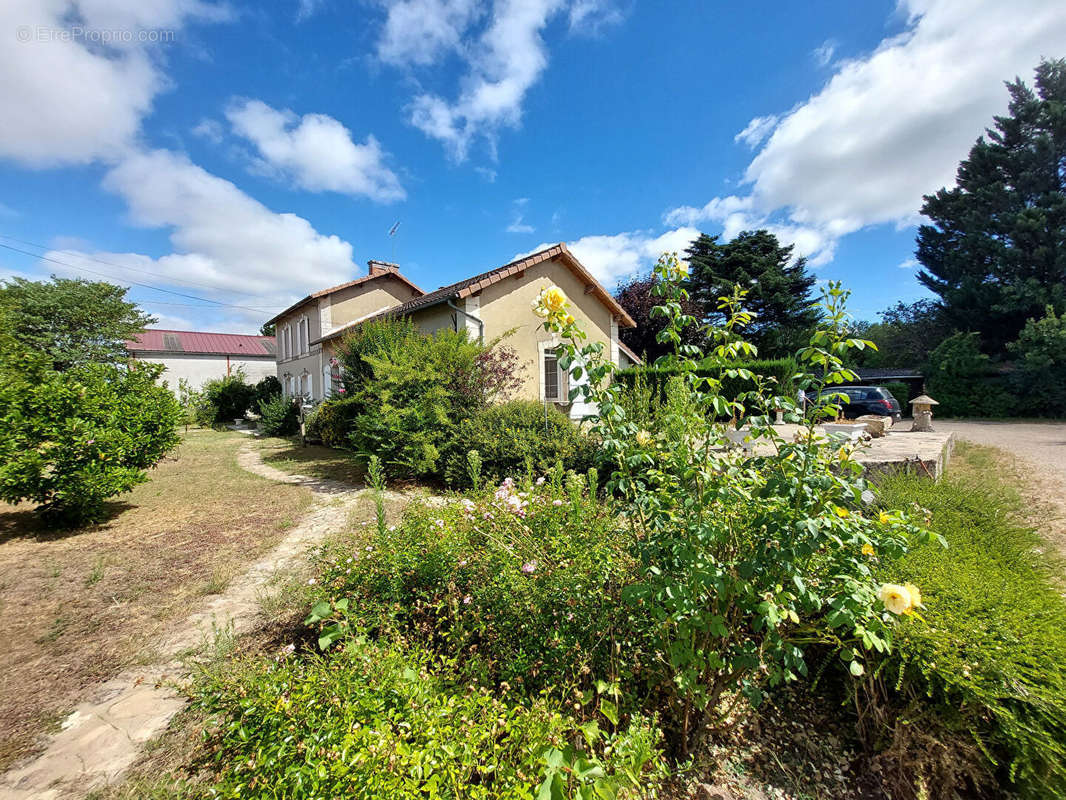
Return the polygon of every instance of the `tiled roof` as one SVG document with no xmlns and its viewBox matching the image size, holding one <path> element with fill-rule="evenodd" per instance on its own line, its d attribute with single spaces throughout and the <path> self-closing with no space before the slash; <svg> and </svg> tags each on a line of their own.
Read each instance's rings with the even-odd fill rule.
<svg viewBox="0 0 1066 800">
<path fill-rule="evenodd" d="M 898 368 L 853 368 L 853 371 L 863 380 L 886 380 L 894 378 L 916 379 L 923 377 L 921 372 L 912 369 Z"/>
<path fill-rule="evenodd" d="M 643 359 L 639 356 L 629 347 L 619 339 L 618 345 L 620 350 L 624 352 L 629 358 L 633 362 L 638 365 L 643 365 L 644 363 Z"/>
<path fill-rule="evenodd" d="M 154 353 L 179 353 L 225 355 L 251 357 L 274 357 L 276 350 L 274 337 L 264 336 L 154 329 L 145 330 L 137 339 L 126 341 L 126 349 L 135 354 Z"/>
<path fill-rule="evenodd" d="M 559 243 L 504 265 L 444 287 L 382 312 L 379 316 L 404 316 L 424 308 L 439 304 L 451 299 L 464 299 L 510 276 L 518 274 L 540 263 L 558 257 L 587 285 L 586 293 L 595 294 L 626 327 L 636 327 L 636 323 L 607 291 L 570 252 L 564 243 Z M 335 330 L 315 341 L 325 341 L 341 335 L 356 322 Z"/>
<path fill-rule="evenodd" d="M 269 320 L 266 324 L 273 323 L 310 301 L 348 288 L 360 285 L 379 278 L 392 277 L 402 282 L 419 294 L 424 294 L 424 291 L 396 269 L 390 268 L 371 274 L 325 289 L 309 294 Z"/>
</svg>

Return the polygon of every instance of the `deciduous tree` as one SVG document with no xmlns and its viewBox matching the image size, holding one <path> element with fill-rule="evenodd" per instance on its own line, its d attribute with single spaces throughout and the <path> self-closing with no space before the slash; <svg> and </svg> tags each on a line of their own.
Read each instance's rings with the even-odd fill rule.
<svg viewBox="0 0 1066 800">
<path fill-rule="evenodd" d="M 10 335 L 23 349 L 46 356 L 56 370 L 62 371 L 92 363 L 121 363 L 128 357 L 124 342 L 136 336 L 156 320 L 125 299 L 128 289 L 105 282 L 93 282 L 82 279 L 66 279 L 53 276 L 49 282 L 13 278 L 0 283 L 0 306 L 4 307 Z"/>
</svg>

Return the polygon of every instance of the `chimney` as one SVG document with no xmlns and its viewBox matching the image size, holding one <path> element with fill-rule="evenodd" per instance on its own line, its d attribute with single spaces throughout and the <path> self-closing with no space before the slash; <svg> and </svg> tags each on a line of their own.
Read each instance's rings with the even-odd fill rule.
<svg viewBox="0 0 1066 800">
<path fill-rule="evenodd" d="M 368 260 L 368 272 L 369 276 L 374 276 L 384 274 L 390 272 L 394 273 L 399 271 L 398 265 L 394 263 L 376 260 Z"/>
</svg>

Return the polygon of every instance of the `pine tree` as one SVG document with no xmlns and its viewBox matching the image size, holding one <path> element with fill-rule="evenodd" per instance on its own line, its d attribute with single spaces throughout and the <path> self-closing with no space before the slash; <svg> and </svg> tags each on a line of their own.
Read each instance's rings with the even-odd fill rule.
<svg viewBox="0 0 1066 800">
<path fill-rule="evenodd" d="M 1061 313 L 1066 307 L 1066 60 L 1044 61 L 1036 69 L 1035 92 L 1019 79 L 1006 85 L 1010 95 L 1009 114 L 995 117 L 995 126 L 977 141 L 958 168 L 956 186 L 925 197 L 922 212 L 933 223 L 919 228 L 916 256 L 924 268 L 918 279 L 939 296 L 947 318 L 955 328 L 979 332 L 985 351 L 996 356 L 1004 352 L 1007 343 L 1016 338 L 1028 318 L 1041 316 L 1048 304 Z"/>
<path fill-rule="evenodd" d="M 735 284 L 749 291 L 743 307 L 757 315 L 743 334 L 758 347 L 760 357 L 776 357 L 790 354 L 805 343 L 818 318 L 818 313 L 812 306 L 811 291 L 816 279 L 807 272 L 805 257 L 793 259 L 793 246 L 782 246 L 775 235 L 766 230 L 742 232 L 730 242 L 720 243 L 717 236 L 700 235 L 685 252 L 690 268 L 690 292 L 693 299 L 701 308 L 705 321 L 716 321 L 720 316 L 717 311 L 718 298 L 731 293 Z"/>
</svg>

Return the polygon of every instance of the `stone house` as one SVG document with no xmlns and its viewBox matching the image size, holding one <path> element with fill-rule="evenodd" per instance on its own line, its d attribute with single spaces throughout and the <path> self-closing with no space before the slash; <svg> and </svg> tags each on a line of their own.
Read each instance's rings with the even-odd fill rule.
<svg viewBox="0 0 1066 800">
<path fill-rule="evenodd" d="M 572 302 L 571 312 L 588 333 L 590 341 L 602 341 L 614 364 L 625 367 L 640 360 L 619 341 L 619 327 L 635 327 L 635 322 L 562 242 L 520 259 L 428 293 L 403 276 L 395 264 L 370 260 L 368 274 L 353 281 L 310 294 L 273 318 L 277 336 L 277 374 L 287 394 L 307 396 L 318 401 L 332 394 L 341 376 L 333 361 L 336 347 L 347 331 L 368 320 L 386 316 L 409 317 L 427 335 L 441 329 L 466 330 L 471 338 L 488 342 L 513 329 L 504 342 L 516 351 L 523 369 L 522 384 L 517 397 L 557 403 L 577 419 L 589 410 L 568 402 L 567 378 L 554 357 L 558 340 L 542 328 L 540 319 L 532 312 L 532 303 L 543 287 L 554 284 L 563 289 Z"/>
</svg>

